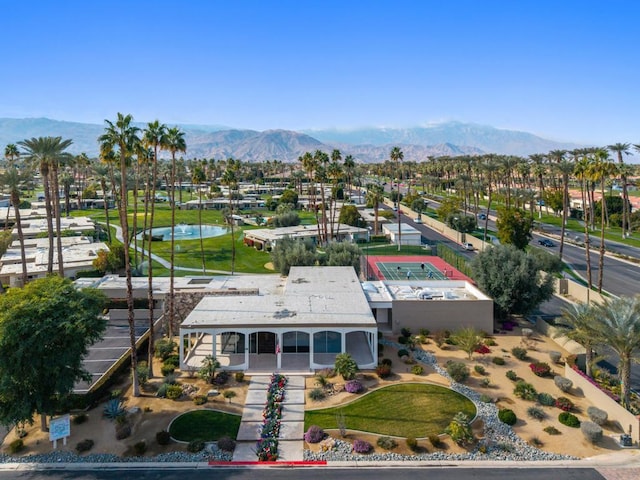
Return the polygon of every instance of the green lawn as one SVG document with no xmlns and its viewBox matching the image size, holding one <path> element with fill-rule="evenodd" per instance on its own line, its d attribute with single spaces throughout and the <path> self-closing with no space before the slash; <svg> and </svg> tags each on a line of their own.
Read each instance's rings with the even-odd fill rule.
<svg viewBox="0 0 640 480">
<path fill-rule="evenodd" d="M 215 441 L 224 436 L 228 436 L 235 439 L 237 436 L 241 420 L 241 416 L 212 410 L 195 410 L 186 413 L 176 418 L 172 423 L 169 430 L 172 437 L 177 440 L 187 442 L 198 439 L 205 441 Z"/>
<path fill-rule="evenodd" d="M 442 433 L 455 414 L 461 411 L 473 418 L 476 414 L 476 408 L 469 399 L 445 387 L 428 384 L 415 384 L 410 383 L 389 386 L 373 391 L 346 405 L 324 409 L 305 412 L 305 431 L 312 425 L 317 425 L 325 429 L 337 429 L 336 413 L 343 412 L 347 429 L 361 430 L 383 435 L 406 437 L 412 436 L 418 438 Z"/>
</svg>

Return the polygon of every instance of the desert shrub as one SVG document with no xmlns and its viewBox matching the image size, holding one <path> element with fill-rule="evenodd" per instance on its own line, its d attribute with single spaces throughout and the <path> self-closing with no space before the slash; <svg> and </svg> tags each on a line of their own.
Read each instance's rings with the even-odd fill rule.
<svg viewBox="0 0 640 480">
<path fill-rule="evenodd" d="M 94 441 L 90 439 L 85 439 L 77 443 L 75 449 L 77 453 L 82 453 L 88 451 L 92 449 L 94 445 Z"/>
<path fill-rule="evenodd" d="M 191 453 L 197 453 L 203 450 L 205 446 L 205 442 L 203 440 L 197 439 L 189 442 L 187 446 L 187 451 Z"/>
<path fill-rule="evenodd" d="M 527 409 L 527 414 L 529 417 L 540 421 L 544 419 L 546 415 L 544 411 L 544 410 L 539 407 L 533 406 L 532 406 Z"/>
<path fill-rule="evenodd" d="M 121 440 L 127 438 L 131 435 L 131 425 L 128 423 L 121 423 L 123 424 L 116 425 L 116 429 L 115 433 L 116 437 L 117 440 Z"/>
<path fill-rule="evenodd" d="M 440 448 L 442 445 L 442 441 L 439 435 L 434 434 L 430 434 L 428 437 L 429 441 L 434 448 Z"/>
<path fill-rule="evenodd" d="M 402 345 L 406 345 L 408 340 L 408 337 L 403 336 L 399 336 L 398 339 L 398 343 Z"/>
<path fill-rule="evenodd" d="M 516 382 L 516 385 L 514 389 L 514 395 L 525 400 L 535 400 L 537 397 L 537 392 L 532 384 L 531 384 L 521 380 Z"/>
<path fill-rule="evenodd" d="M 169 444 L 171 440 L 171 436 L 169 432 L 165 430 L 162 430 L 156 433 L 156 442 L 160 445 L 167 445 Z"/>
<path fill-rule="evenodd" d="M 356 453 L 365 454 L 369 453 L 373 450 L 373 446 L 368 442 L 363 440 L 358 439 L 354 441 L 353 446 L 353 451 Z"/>
<path fill-rule="evenodd" d="M 386 450 L 391 450 L 397 447 L 397 442 L 392 438 L 387 436 L 383 436 L 378 438 L 377 443 L 378 446 Z"/>
<path fill-rule="evenodd" d="M 234 440 L 228 436 L 223 436 L 218 439 L 217 444 L 218 449 L 227 452 L 232 452 L 235 450 L 236 444 L 235 440 Z"/>
<path fill-rule="evenodd" d="M 555 406 L 560 409 L 566 412 L 573 410 L 574 406 L 573 402 L 569 399 L 565 397 L 558 397 L 555 402 Z"/>
<path fill-rule="evenodd" d="M 480 401 L 484 403 L 488 403 L 492 402 L 492 397 L 489 396 L 485 394 L 481 394 L 479 398 Z"/>
<path fill-rule="evenodd" d="M 529 365 L 529 366 L 531 370 L 536 376 L 541 377 L 545 377 L 549 375 L 551 371 L 551 368 L 548 363 L 544 362 L 534 362 Z"/>
<path fill-rule="evenodd" d="M 161 368 L 161 374 L 164 376 L 166 376 L 175 372 L 176 368 L 176 366 L 172 364 L 167 364 L 169 365 L 162 365 Z"/>
<path fill-rule="evenodd" d="M 490 378 L 486 377 L 484 378 L 482 378 L 480 382 L 480 385 L 485 388 L 489 388 L 491 384 L 491 382 Z"/>
<path fill-rule="evenodd" d="M 573 382 L 569 379 L 565 377 L 559 375 L 554 377 L 554 382 L 557 387 L 563 392 L 569 392 L 573 386 Z"/>
<path fill-rule="evenodd" d="M 163 360 L 170 356 L 174 351 L 176 349 L 177 345 L 175 341 L 167 339 L 162 339 L 154 344 L 154 353 L 157 358 L 161 358 Z"/>
<path fill-rule="evenodd" d="M 498 413 L 498 416 L 499 420 L 508 425 L 513 426 L 517 421 L 517 417 L 515 413 L 510 409 L 500 409 Z"/>
<path fill-rule="evenodd" d="M 320 401 L 325 399 L 326 395 L 323 389 L 319 388 L 313 388 L 309 393 L 309 398 L 313 401 Z"/>
<path fill-rule="evenodd" d="M 234 377 L 236 382 L 243 382 L 244 380 L 244 376 L 245 376 L 244 372 L 235 372 Z"/>
<path fill-rule="evenodd" d="M 552 362 L 552 363 L 556 364 L 559 363 L 562 356 L 561 352 L 555 351 L 549 351 L 549 357 Z"/>
<path fill-rule="evenodd" d="M 412 374 L 417 375 L 422 375 L 424 372 L 424 367 L 420 365 L 414 365 L 411 370 Z"/>
<path fill-rule="evenodd" d="M 103 415 L 107 418 L 112 420 L 117 418 L 125 414 L 125 412 L 122 400 L 118 398 L 111 398 L 105 405 L 103 411 Z"/>
<path fill-rule="evenodd" d="M 587 414 L 591 421 L 592 422 L 598 425 L 602 425 L 606 423 L 608 419 L 608 415 L 607 412 L 594 406 L 587 407 Z"/>
<path fill-rule="evenodd" d="M 445 431 L 451 438 L 455 442 L 460 445 L 468 444 L 472 443 L 474 438 L 470 423 L 470 420 L 468 416 L 462 412 L 458 412 L 453 418 L 449 425 L 446 427 Z"/>
<path fill-rule="evenodd" d="M 401 358 L 406 356 L 407 358 L 409 355 L 409 351 L 405 349 L 400 349 L 397 354 L 399 358 Z"/>
<path fill-rule="evenodd" d="M 350 380 L 354 378 L 359 369 L 355 360 L 347 353 L 341 353 L 336 355 L 334 369 L 334 371 L 342 376 L 344 380 Z"/>
<path fill-rule="evenodd" d="M 503 357 L 496 356 L 492 358 L 492 363 L 496 365 L 505 365 L 506 362 L 505 361 Z"/>
<path fill-rule="evenodd" d="M 207 403 L 208 399 L 206 395 L 197 395 L 193 397 L 193 401 L 195 405 L 202 405 L 206 403 Z"/>
<path fill-rule="evenodd" d="M 558 430 L 558 429 L 553 426 L 548 426 L 543 429 L 543 430 L 550 435 L 558 435 L 562 433 Z"/>
<path fill-rule="evenodd" d="M 446 366 L 447 372 L 453 380 L 459 383 L 462 383 L 468 379 L 470 373 L 469 370 L 464 363 L 460 362 L 448 362 Z"/>
<path fill-rule="evenodd" d="M 547 393 L 540 393 L 538 396 L 538 403 L 545 406 L 554 406 L 555 404 L 555 398 L 551 395 Z"/>
<path fill-rule="evenodd" d="M 581 423 L 579 419 L 574 415 L 566 411 L 559 414 L 558 419 L 560 423 L 569 427 L 575 428 L 579 428 Z"/>
<path fill-rule="evenodd" d="M 481 375 L 485 375 L 486 373 L 486 372 L 485 368 L 481 365 L 475 365 L 474 367 L 474 371 L 479 374 Z"/>
<path fill-rule="evenodd" d="M 505 374 L 506 378 L 507 378 L 512 381 L 517 381 L 518 379 L 517 373 L 512 370 L 508 370 Z"/>
<path fill-rule="evenodd" d="M 412 451 L 414 451 L 417 449 L 418 445 L 418 443 L 415 437 L 407 437 L 405 441 L 406 446 Z"/>
<path fill-rule="evenodd" d="M 527 359 L 527 351 L 525 348 L 519 347 L 513 347 L 511 351 L 512 355 L 516 358 L 523 361 Z"/>
<path fill-rule="evenodd" d="M 447 338 L 446 333 L 445 331 L 436 331 L 433 337 L 434 341 L 439 348 L 441 348 L 445 342 Z"/>
<path fill-rule="evenodd" d="M 401 329 L 401 335 L 405 337 L 410 337 L 412 332 L 411 331 L 409 328 L 404 327 L 402 328 Z"/>
<path fill-rule="evenodd" d="M 167 384 L 168 385 L 174 385 L 178 383 L 178 374 L 171 372 L 171 373 L 164 375 L 163 383 Z"/>
<path fill-rule="evenodd" d="M 486 338 L 483 343 L 489 347 L 493 346 L 497 346 L 497 343 L 491 338 Z"/>
<path fill-rule="evenodd" d="M 388 358 L 383 358 L 380 362 L 381 365 L 387 365 L 391 367 L 392 365 L 392 360 Z"/>
<path fill-rule="evenodd" d="M 530 439 L 530 443 L 537 448 L 539 448 L 543 447 L 544 444 L 543 443 L 538 437 L 533 437 Z"/>
<path fill-rule="evenodd" d="M 24 449 L 24 443 L 22 439 L 17 439 L 12 441 L 9 445 L 9 452 L 12 454 L 18 453 Z"/>
<path fill-rule="evenodd" d="M 364 387 L 360 381 L 356 380 L 350 380 L 345 383 L 344 387 L 346 392 L 351 393 L 359 393 L 363 391 Z"/>
<path fill-rule="evenodd" d="M 73 418 L 73 422 L 75 425 L 79 425 L 86 422 L 88 419 L 88 418 L 87 414 L 83 413 L 76 415 Z"/>
<path fill-rule="evenodd" d="M 147 450 L 147 446 L 146 442 L 143 440 L 135 443 L 133 447 L 134 451 L 137 455 L 143 455 Z"/>
<path fill-rule="evenodd" d="M 311 425 L 307 431 L 304 435 L 304 440 L 308 443 L 318 443 L 324 439 L 325 433 L 323 429 L 316 425 Z"/>
<path fill-rule="evenodd" d="M 162 384 L 161 384 L 156 393 L 156 396 L 160 398 L 166 398 L 166 395 L 169 384 L 165 383 L 164 383 Z"/>
<path fill-rule="evenodd" d="M 223 370 L 219 372 L 218 372 L 215 377 L 213 381 L 213 384 L 218 385 L 218 386 L 225 385 L 228 381 L 230 377 L 230 373 L 227 371 Z"/>
<path fill-rule="evenodd" d="M 419 334 L 426 337 L 427 336 L 430 334 L 430 330 L 426 328 L 420 328 L 419 330 Z"/>
<path fill-rule="evenodd" d="M 381 378 L 385 378 L 389 377 L 392 373 L 391 371 L 391 367 L 389 365 L 381 364 L 376 367 L 376 374 Z"/>
<path fill-rule="evenodd" d="M 428 337 L 424 335 L 418 335 L 416 338 L 417 342 L 421 344 L 428 344 L 429 342 Z"/>
<path fill-rule="evenodd" d="M 177 368 L 180 364 L 180 361 L 179 354 L 172 354 L 168 356 L 163 360 L 163 365 L 172 365 Z"/>
<path fill-rule="evenodd" d="M 580 427 L 581 431 L 586 439 L 593 443 L 597 443 L 602 439 L 603 435 L 603 431 L 601 426 L 593 422 L 587 421 L 581 423 Z"/>
<path fill-rule="evenodd" d="M 168 385 L 166 392 L 166 398 L 173 400 L 177 400 L 178 399 L 182 396 L 183 392 L 182 387 L 179 385 Z"/>
<path fill-rule="evenodd" d="M 231 400 L 237 396 L 237 393 L 235 391 L 231 390 L 225 390 L 223 394 L 223 397 L 229 401 L 230 404 L 231 402 Z"/>
</svg>

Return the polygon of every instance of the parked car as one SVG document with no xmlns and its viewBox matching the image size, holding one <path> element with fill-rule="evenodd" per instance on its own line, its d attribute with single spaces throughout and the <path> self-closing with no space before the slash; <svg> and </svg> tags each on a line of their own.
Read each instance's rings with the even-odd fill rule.
<svg viewBox="0 0 640 480">
<path fill-rule="evenodd" d="M 417 217 L 413 219 L 414 222 L 418 224 L 422 224 L 422 220 L 421 217 Z"/>
<path fill-rule="evenodd" d="M 481 220 L 486 220 L 487 217 L 485 213 L 481 213 L 478 215 L 478 219 Z"/>
<path fill-rule="evenodd" d="M 469 243 L 465 243 L 461 245 L 464 250 L 470 251 L 474 251 L 475 249 L 473 245 L 474 244 Z"/>
<path fill-rule="evenodd" d="M 554 247 L 555 245 L 551 240 L 547 239 L 541 239 L 537 242 L 541 245 L 547 247 Z"/>
</svg>

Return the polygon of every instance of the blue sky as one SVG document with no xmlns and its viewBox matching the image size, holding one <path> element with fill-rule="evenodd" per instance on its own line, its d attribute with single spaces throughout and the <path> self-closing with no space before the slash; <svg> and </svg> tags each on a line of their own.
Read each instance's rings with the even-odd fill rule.
<svg viewBox="0 0 640 480">
<path fill-rule="evenodd" d="M 54 1 L 0 0 L 0 59 L 0 117 L 47 117 L 63 120 L 99 123 L 119 112 L 131 113 L 137 121 L 159 119 L 166 123 L 217 124 L 240 128 L 265 129 L 346 128 L 366 126 L 408 127 L 452 119 L 532 132 L 553 139 L 600 144 L 622 141 L 640 144 L 640 76 L 638 16 L 640 1 L 485 0 L 345 1 L 208 1 L 62 0 Z"/>
</svg>

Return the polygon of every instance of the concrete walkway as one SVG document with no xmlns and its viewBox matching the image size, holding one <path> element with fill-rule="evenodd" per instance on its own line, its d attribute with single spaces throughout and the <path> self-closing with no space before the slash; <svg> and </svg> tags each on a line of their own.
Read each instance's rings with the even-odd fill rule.
<svg viewBox="0 0 640 480">
<path fill-rule="evenodd" d="M 278 444 L 279 461 L 303 461 L 304 405 L 304 394 L 305 376 L 288 376 L 285 391 L 285 399 L 283 403 L 281 425 Z M 262 414 L 267 398 L 267 390 L 271 376 L 256 375 L 252 377 L 249 386 L 237 439 L 237 443 L 233 457 L 233 461 L 244 462 L 257 462 L 256 449 L 256 443 L 259 439 L 263 419 Z"/>
</svg>

